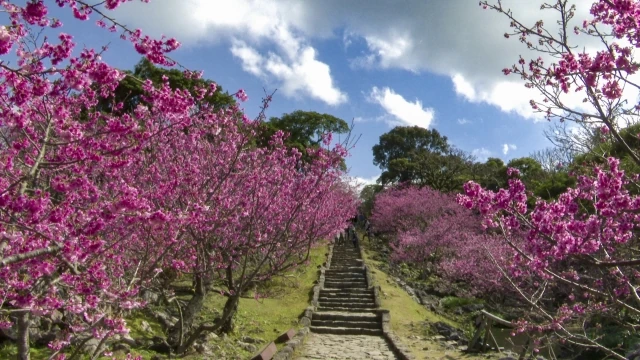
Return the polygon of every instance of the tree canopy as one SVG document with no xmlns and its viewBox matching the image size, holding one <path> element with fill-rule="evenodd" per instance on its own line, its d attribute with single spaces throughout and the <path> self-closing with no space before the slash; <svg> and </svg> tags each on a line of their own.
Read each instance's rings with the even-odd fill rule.
<svg viewBox="0 0 640 360">
<path fill-rule="evenodd" d="M 202 101 L 214 106 L 214 108 L 225 108 L 236 104 L 235 100 L 233 96 L 224 91 L 220 85 L 211 80 L 199 78 L 190 78 L 186 76 L 184 72 L 176 69 L 168 69 L 154 65 L 153 63 L 146 58 L 142 58 L 135 66 L 133 71 L 127 70 L 123 71 L 128 75 L 121 80 L 114 93 L 111 97 L 101 100 L 98 105 L 98 110 L 111 112 L 115 103 L 123 102 L 122 112 L 128 113 L 134 110 L 138 104 L 145 103 L 143 85 L 142 81 L 146 80 L 150 80 L 155 84 L 163 84 L 163 77 L 166 77 L 169 84 L 172 90 L 180 89 L 189 91 L 192 96 L 196 96 L 195 90 L 199 88 L 208 88 L 215 83 L 216 87 L 216 91 L 210 95 L 207 95 Z"/>
</svg>

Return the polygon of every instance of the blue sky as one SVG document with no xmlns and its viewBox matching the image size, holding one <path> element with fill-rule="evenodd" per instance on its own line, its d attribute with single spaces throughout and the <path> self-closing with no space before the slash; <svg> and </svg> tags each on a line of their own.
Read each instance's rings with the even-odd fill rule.
<svg viewBox="0 0 640 360">
<path fill-rule="evenodd" d="M 204 70 L 204 76 L 217 82 L 231 93 L 244 88 L 251 99 L 243 105 L 250 116 L 258 114 L 263 90 L 278 90 L 266 115 L 275 116 L 296 110 L 310 110 L 327 113 L 355 123 L 354 135 L 362 135 L 347 162 L 352 176 L 371 181 L 382 171 L 373 165 L 371 149 L 381 135 L 396 125 L 415 125 L 436 129 L 458 147 L 476 155 L 480 161 L 491 155 L 507 160 L 550 146 L 543 133 L 549 123 L 531 112 L 527 102 L 537 95 L 524 88 L 517 78 L 504 76 L 500 70 L 517 61 L 519 55 L 527 55 L 527 50 L 515 39 L 507 40 L 502 36 L 508 29 L 508 21 L 497 14 L 481 9 L 474 0 L 408 0 L 401 2 L 391 0 L 315 1 L 280 0 L 238 1 L 192 0 L 152 0 L 150 4 L 127 3 L 114 12 L 114 16 L 132 28 L 139 28 L 153 36 L 166 35 L 175 37 L 184 45 L 171 56 L 190 70 Z M 94 47 L 110 44 L 104 57 L 111 65 L 130 70 L 140 57 L 128 42 L 95 26 L 96 16 L 85 24 L 70 18 L 67 11 L 53 10 L 65 22 L 62 31 L 72 33 L 79 44 Z M 532 23 L 546 15 L 538 11 L 541 1 L 503 1 L 525 20 Z M 586 18 L 588 7 L 578 11 L 576 25 Z"/>
</svg>

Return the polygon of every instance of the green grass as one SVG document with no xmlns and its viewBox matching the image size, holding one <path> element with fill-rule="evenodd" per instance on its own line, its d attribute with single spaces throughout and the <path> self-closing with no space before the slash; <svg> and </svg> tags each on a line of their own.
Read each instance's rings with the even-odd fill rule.
<svg viewBox="0 0 640 360">
<path fill-rule="evenodd" d="M 482 355 L 463 354 L 452 350 L 444 350 L 438 343 L 426 339 L 435 334 L 427 323 L 444 322 L 458 328 L 462 328 L 461 324 L 430 311 L 415 301 L 387 274 L 382 269 L 386 267 L 384 263 L 376 259 L 376 253 L 368 248 L 368 244 L 363 244 L 365 261 L 371 272 L 375 285 L 380 286 L 381 308 L 390 310 L 390 325 L 392 330 L 410 350 L 415 359 L 448 359 L 485 360 L 488 356 Z"/>
<path fill-rule="evenodd" d="M 448 310 L 453 310 L 456 308 L 472 304 L 481 304 L 485 302 L 481 299 L 471 298 L 462 298 L 453 296 L 449 296 L 442 299 L 441 302 L 442 307 Z"/>
<path fill-rule="evenodd" d="M 283 276 L 272 280 L 263 286 L 258 292 L 268 292 L 269 297 L 257 300 L 246 298 L 241 298 L 238 311 L 235 317 L 235 331 L 227 337 L 226 341 L 235 342 L 245 336 L 249 336 L 265 340 L 260 344 L 256 344 L 259 349 L 275 339 L 282 333 L 291 328 L 299 329 L 298 320 L 306 308 L 310 305 L 311 293 L 314 283 L 318 278 L 318 268 L 326 259 L 327 247 L 325 243 L 311 251 L 309 264 L 301 267 Z M 218 294 L 210 294 L 205 305 L 205 317 L 217 314 L 224 306 L 226 298 Z M 237 347 L 237 358 L 247 358 L 252 354 Z"/>
<path fill-rule="evenodd" d="M 257 300 L 253 298 L 241 298 L 237 313 L 235 317 L 235 328 L 233 333 L 221 337 L 209 344 L 213 348 L 214 354 L 213 358 L 221 357 L 223 352 L 226 358 L 236 358 L 241 359 L 248 358 L 253 354 L 240 348 L 237 343 L 244 335 L 264 340 L 256 345 L 259 350 L 275 339 L 282 333 L 291 328 L 299 329 L 298 322 L 306 307 L 310 305 L 311 293 L 314 283 L 318 278 L 318 267 L 326 260 L 327 246 L 326 242 L 322 242 L 319 246 L 311 250 L 309 263 L 262 284 L 258 290 L 259 293 L 268 294 L 268 297 Z M 145 312 L 139 312 L 127 318 L 127 323 L 130 329 L 130 335 L 134 338 L 150 338 L 154 336 L 164 336 L 160 323 Z M 212 320 L 219 315 L 227 298 L 217 293 L 210 293 L 207 298 L 199 321 L 205 321 Z M 11 343 L 0 347 L 0 359 L 12 359 L 17 357 L 17 347 Z M 31 348 L 31 356 L 32 360 L 48 359 L 50 352 L 48 348 Z M 132 355 L 139 355 L 146 359 L 150 359 L 155 353 L 144 349 L 132 348 Z M 146 321 L 151 326 L 151 333 L 142 332 L 142 321 Z M 183 358 L 193 360 L 203 358 L 202 354 L 192 354 Z M 114 354 L 117 359 L 124 359 L 123 354 Z"/>
</svg>

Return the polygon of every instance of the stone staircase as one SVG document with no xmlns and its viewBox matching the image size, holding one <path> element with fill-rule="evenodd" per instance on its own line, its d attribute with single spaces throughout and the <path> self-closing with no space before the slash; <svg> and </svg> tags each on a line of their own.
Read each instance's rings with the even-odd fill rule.
<svg viewBox="0 0 640 360">
<path fill-rule="evenodd" d="M 383 335 L 382 324 L 382 316 L 377 312 L 373 287 L 369 287 L 360 251 L 348 245 L 333 246 L 333 252 L 329 268 L 324 271 L 324 287 L 320 289 L 317 308 L 312 317 L 310 330 L 315 333 L 330 334 L 359 335 Z"/>
</svg>

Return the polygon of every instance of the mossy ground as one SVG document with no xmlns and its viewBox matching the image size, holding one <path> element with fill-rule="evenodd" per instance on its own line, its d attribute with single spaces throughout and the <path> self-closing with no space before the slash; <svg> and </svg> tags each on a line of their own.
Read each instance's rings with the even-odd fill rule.
<svg viewBox="0 0 640 360">
<path fill-rule="evenodd" d="M 382 262 L 375 259 L 375 251 L 370 248 L 368 242 L 363 242 L 365 263 L 369 266 L 375 285 L 380 286 L 381 307 L 390 310 L 392 330 L 412 352 L 416 359 L 466 359 L 471 360 L 492 358 L 495 355 L 478 355 L 466 354 L 452 350 L 446 350 L 437 342 L 428 339 L 434 334 L 428 324 L 440 321 L 459 328 L 464 327 L 459 323 L 451 319 L 437 314 L 428 310 L 423 306 L 414 301 L 389 275 L 380 269 L 384 267 Z"/>
<path fill-rule="evenodd" d="M 318 267 L 326 260 L 327 242 L 323 242 L 311 250 L 309 263 L 264 283 L 258 289 L 259 293 L 268 295 L 268 297 L 259 299 L 251 298 L 241 298 L 237 313 L 235 317 L 235 328 L 233 333 L 220 337 L 211 344 L 216 358 L 239 359 L 249 358 L 252 354 L 238 346 L 237 342 L 244 336 L 265 340 L 255 345 L 260 349 L 270 342 L 275 340 L 280 334 L 291 328 L 298 328 L 298 320 L 310 302 L 312 289 L 318 277 Z M 161 325 L 145 312 L 138 312 L 126 318 L 131 331 L 130 335 L 134 338 L 164 336 Z M 217 293 L 209 293 L 200 320 L 213 320 L 220 312 L 227 298 Z M 17 350 L 14 344 L 6 344 L 0 348 L 0 359 L 16 359 Z M 48 359 L 50 352 L 47 348 L 32 348 L 31 356 L 32 360 Z M 152 358 L 155 352 L 139 348 L 132 348 L 131 355 L 139 355 L 146 359 Z M 147 321 L 151 328 L 150 332 L 142 331 L 142 321 Z M 183 358 L 193 360 L 204 358 L 198 354 L 192 354 Z M 117 353 L 113 356 L 117 359 L 124 359 L 124 354 Z"/>
</svg>

